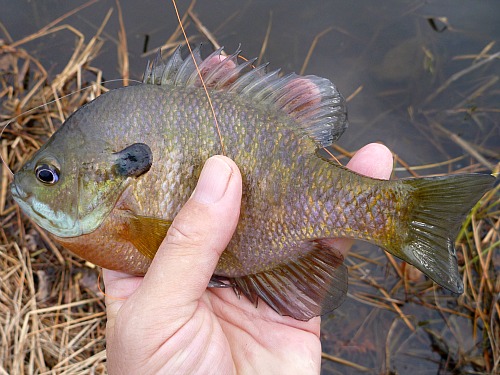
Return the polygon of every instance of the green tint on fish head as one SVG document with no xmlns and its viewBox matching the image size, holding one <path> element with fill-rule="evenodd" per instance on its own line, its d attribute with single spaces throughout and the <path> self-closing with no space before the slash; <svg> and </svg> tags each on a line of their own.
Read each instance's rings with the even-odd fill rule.
<svg viewBox="0 0 500 375">
<path fill-rule="evenodd" d="M 59 237 L 73 237 L 93 232 L 103 221 L 113 208 L 116 202 L 132 178 L 137 177 L 148 171 L 152 163 L 152 153 L 147 145 L 140 143 L 125 145 L 117 150 L 91 131 L 88 122 L 90 117 L 81 112 L 86 105 L 72 115 L 40 150 L 15 174 L 11 189 L 14 198 L 25 213 L 44 229 Z"/>
</svg>

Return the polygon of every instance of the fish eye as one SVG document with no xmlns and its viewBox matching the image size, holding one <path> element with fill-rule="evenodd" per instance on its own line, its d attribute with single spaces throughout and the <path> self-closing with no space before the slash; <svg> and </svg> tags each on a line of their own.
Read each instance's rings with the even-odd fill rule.
<svg viewBox="0 0 500 375">
<path fill-rule="evenodd" d="M 35 170 L 35 174 L 37 179 L 44 184 L 48 185 L 52 185 L 56 184 L 59 180 L 59 176 L 60 172 L 57 168 L 51 165 L 45 164 L 41 164 L 37 166 Z"/>
</svg>

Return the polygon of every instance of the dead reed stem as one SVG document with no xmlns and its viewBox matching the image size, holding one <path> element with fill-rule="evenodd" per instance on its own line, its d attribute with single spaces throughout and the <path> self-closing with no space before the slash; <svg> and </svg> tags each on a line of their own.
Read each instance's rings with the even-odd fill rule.
<svg viewBox="0 0 500 375">
<path fill-rule="evenodd" d="M 352 317 L 346 316 L 339 325 L 342 329 L 335 339 L 335 355 L 323 352 L 323 359 L 347 367 L 347 371 L 374 372 L 371 368 L 350 359 L 346 342 L 362 343 L 355 346 L 366 353 L 384 355 L 387 370 L 399 354 L 399 348 L 413 338 L 429 343 L 429 350 L 442 356 L 446 363 L 455 363 L 457 371 L 462 367 L 471 366 L 479 372 L 500 373 L 500 367 L 500 276 L 500 187 L 496 186 L 475 208 L 462 228 L 457 242 L 466 291 L 460 298 L 447 295 L 430 281 L 418 276 L 410 276 L 408 268 L 395 258 L 380 252 L 354 252 L 345 260 L 349 267 L 351 287 L 348 297 L 357 307 L 366 308 L 366 318 L 359 328 L 348 329 Z M 11 176 L 7 166 L 1 165 L 0 191 L 0 374 L 105 374 L 105 312 L 101 292 L 97 289 L 98 270 L 57 246 L 46 233 L 23 215 L 9 196 L 8 187 Z M 18 170 L 74 110 L 107 90 L 101 85 L 102 71 L 91 64 L 104 42 L 104 29 L 113 14 L 108 10 L 93 37 L 87 40 L 81 32 L 70 25 L 60 24 L 67 18 L 98 0 L 92 0 L 58 18 L 30 36 L 14 41 L 0 23 L 7 44 L 0 45 L 0 56 L 8 56 L 8 65 L 0 78 L 0 127 L 10 123 L 0 140 L 0 154 L 12 170 Z M 451 76 L 425 99 L 420 110 L 423 120 L 412 119 L 412 123 L 422 136 L 446 158 L 443 140 L 450 140 L 461 147 L 463 154 L 435 163 L 411 165 L 400 155 L 395 155 L 395 172 L 419 177 L 421 171 L 431 174 L 443 174 L 443 167 L 448 172 L 484 172 L 499 169 L 499 151 L 473 140 L 468 140 L 446 127 L 443 117 L 472 113 L 466 104 L 485 95 L 495 95 L 499 79 L 495 77 L 484 80 L 447 110 L 424 109 L 431 101 L 449 90 L 452 83 L 489 63 L 497 63 L 500 53 L 491 53 L 495 44 L 491 42 L 477 55 L 463 55 L 455 58 L 473 60 L 473 65 Z M 61 71 L 49 74 L 37 58 L 22 48 L 28 42 L 63 31 L 69 30 L 76 38 L 75 50 Z M 116 0 L 119 26 L 118 45 L 120 72 L 125 85 L 130 78 L 126 29 L 119 0 Z M 191 24 L 217 48 L 217 33 L 210 32 L 193 10 L 197 1 L 192 1 L 182 17 L 184 24 Z M 367 333 L 377 314 L 386 313 L 393 318 L 381 345 Z M 478 344 L 466 349 L 462 347 L 456 321 L 469 324 L 463 330 L 466 336 L 476 339 Z M 328 28 L 314 37 L 302 67 L 306 69 L 319 40 L 333 29 Z M 178 27 L 163 46 L 169 49 L 185 42 Z M 332 147 L 343 161 L 351 157 L 354 153 L 336 144 Z M 478 105 L 473 114 L 497 114 L 499 109 Z M 413 310 L 422 307 L 429 316 L 429 321 L 419 321 Z M 263 54 L 271 37 L 271 18 L 262 48 Z M 361 84 L 347 99 L 352 100 L 364 89 Z M 447 342 L 453 336 L 460 345 L 455 349 Z M 473 117 L 476 125 L 480 126 L 481 118 Z M 390 110 L 380 114 L 380 119 L 390 114 Z M 341 336 L 347 332 L 348 340 L 342 341 Z M 192 31 L 190 39 L 200 38 Z M 411 114 L 418 114 L 420 109 L 411 110 Z"/>
</svg>

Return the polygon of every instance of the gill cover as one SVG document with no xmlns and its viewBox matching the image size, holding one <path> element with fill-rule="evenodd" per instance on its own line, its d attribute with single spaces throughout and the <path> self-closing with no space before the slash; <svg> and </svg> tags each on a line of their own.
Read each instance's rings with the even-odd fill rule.
<svg viewBox="0 0 500 375">
<path fill-rule="evenodd" d="M 102 222 L 114 207 L 118 199 L 127 186 L 130 178 L 137 178 L 147 172 L 151 167 L 153 158 L 151 150 L 145 143 L 135 143 L 119 151 L 112 154 L 109 158 L 105 158 L 98 163 L 83 163 L 79 171 L 79 216 L 81 223 L 81 234 L 87 234 L 93 232 Z"/>
<path fill-rule="evenodd" d="M 98 228 L 114 207 L 117 201 L 131 180 L 139 177 L 150 170 L 153 159 L 151 149 L 145 143 L 136 143 L 128 146 L 117 152 L 108 151 L 106 144 L 91 138 L 87 139 L 72 136 L 76 131 L 74 125 L 82 122 L 78 110 L 51 138 L 15 176 L 11 189 L 14 198 L 24 211 L 40 226 L 56 236 L 64 238 L 74 237 L 90 233 Z M 74 152 L 79 149 L 85 152 Z"/>
</svg>

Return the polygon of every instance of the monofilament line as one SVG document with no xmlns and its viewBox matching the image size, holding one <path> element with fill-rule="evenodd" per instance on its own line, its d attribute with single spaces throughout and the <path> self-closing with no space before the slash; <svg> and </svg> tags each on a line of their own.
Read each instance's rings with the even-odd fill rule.
<svg viewBox="0 0 500 375">
<path fill-rule="evenodd" d="M 221 132 L 215 111 L 212 102 L 211 98 L 209 94 L 203 78 L 201 72 L 195 59 L 187 37 L 187 35 L 183 26 L 181 19 L 175 0 L 172 1 L 178 21 L 185 40 L 199 77 L 207 97 L 213 116 L 217 131 L 220 140 L 222 152 L 224 156 L 226 155 L 223 138 Z"/>
</svg>

